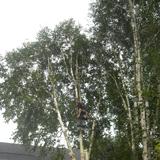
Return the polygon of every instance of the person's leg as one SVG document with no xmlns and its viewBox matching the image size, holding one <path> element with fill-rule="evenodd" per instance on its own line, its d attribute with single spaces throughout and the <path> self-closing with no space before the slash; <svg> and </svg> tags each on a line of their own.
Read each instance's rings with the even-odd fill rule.
<svg viewBox="0 0 160 160">
<path fill-rule="evenodd" d="M 82 134 L 85 134 L 85 120 L 82 120 L 81 124 L 81 128 Z"/>
<path fill-rule="evenodd" d="M 81 126 L 81 119 L 77 119 L 77 134 L 79 135 L 80 134 Z"/>
</svg>

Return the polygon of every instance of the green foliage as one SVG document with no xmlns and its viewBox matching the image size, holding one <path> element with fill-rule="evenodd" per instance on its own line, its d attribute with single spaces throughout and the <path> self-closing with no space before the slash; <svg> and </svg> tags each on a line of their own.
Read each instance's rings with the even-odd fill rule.
<svg viewBox="0 0 160 160">
<path fill-rule="evenodd" d="M 64 146 L 61 145 L 57 146 L 57 147 L 53 152 L 52 150 L 50 160 L 64 160 L 65 157 L 64 157 L 66 149 L 65 150 Z"/>
<path fill-rule="evenodd" d="M 110 136 L 109 136 L 102 138 L 103 137 L 96 138 L 94 139 L 93 148 L 91 156 L 91 160 L 101 159 L 103 160 L 107 159 L 111 160 L 120 159 L 128 160 L 132 160 L 132 153 L 130 147 L 128 145 L 126 137 L 119 137 L 117 136 L 114 138 Z"/>
<path fill-rule="evenodd" d="M 134 106 L 135 96 L 137 102 L 136 77 L 136 57 L 134 45 L 134 35 L 135 31 L 132 28 L 131 17 L 129 9 L 130 9 L 129 1 L 121 1 L 101 0 L 94 1 L 91 6 L 91 15 L 94 25 L 92 28 L 93 35 L 91 41 L 92 41 L 94 60 L 98 67 L 101 67 L 102 74 L 104 78 L 105 98 L 110 113 L 114 115 L 112 119 L 114 122 L 117 133 L 121 133 L 126 139 L 128 143 L 132 143 L 131 129 L 134 133 L 135 138 L 139 137 L 139 141 L 136 147 L 136 154 L 140 156 L 142 153 L 142 149 L 138 147 L 141 142 L 140 135 L 142 131 L 140 125 L 140 110 Z M 141 44 L 140 46 L 141 54 L 141 82 L 143 93 L 144 104 L 147 99 L 149 103 L 149 112 L 147 107 L 147 113 L 149 117 L 149 121 L 151 130 L 158 118 L 160 112 L 156 113 L 159 107 L 157 104 L 158 100 L 157 91 L 159 76 L 160 65 L 159 64 L 159 28 L 159 2 L 155 1 L 149 1 L 135 1 L 133 8 L 134 8 L 135 22 L 138 27 L 138 38 Z M 126 111 L 124 101 L 130 109 L 132 118 L 129 120 L 128 111 Z M 158 127 L 160 126 L 156 123 L 157 127 L 155 137 L 159 135 Z M 122 140 L 119 144 L 122 144 L 123 138 L 120 135 L 119 140 Z M 148 146 L 152 148 L 150 144 L 154 144 L 151 139 Z M 138 113 L 138 124 L 136 119 Z M 133 131 L 131 128 L 131 123 L 133 126 Z M 122 146 L 123 150 L 127 146 Z M 133 158 L 131 153 L 131 158 Z M 146 122 L 147 126 L 148 122 Z M 137 158 L 141 158 L 141 156 Z"/>
<path fill-rule="evenodd" d="M 42 156 L 46 156 L 53 146 L 59 144 L 62 132 L 59 128 L 60 127 L 55 110 L 54 101 L 52 95 L 54 89 L 60 112 L 67 131 L 68 137 L 75 148 L 79 147 L 78 140 L 75 136 L 76 132 L 76 105 L 74 101 L 75 95 L 75 90 L 74 85 L 80 83 L 81 95 L 83 101 L 90 116 L 95 115 L 98 106 L 100 94 L 101 96 L 101 102 L 95 128 L 95 136 L 91 155 L 91 159 L 133 159 L 133 157 L 130 145 L 132 140 L 130 123 L 133 123 L 134 136 L 140 135 L 142 131 L 140 126 L 135 120 L 136 118 L 133 97 L 137 97 L 135 74 L 136 63 L 136 59 L 133 42 L 134 38 L 129 10 L 129 5 L 128 1 L 98 0 L 91 5 L 91 15 L 94 25 L 91 29 L 92 35 L 89 39 L 83 32 L 82 26 L 76 25 L 73 19 L 67 20 L 60 23 L 52 30 L 47 27 L 43 28 L 37 35 L 36 42 L 24 43 L 22 47 L 7 53 L 5 57 L 0 57 L 1 62 L 0 67 L 0 77 L 2 81 L 0 83 L 0 108 L 5 110 L 3 114 L 6 122 L 12 120 L 17 124 L 17 128 L 13 135 L 14 140 L 24 144 L 26 148 L 32 144 L 33 146 L 33 152 L 40 145 Z M 141 43 L 141 49 L 142 53 L 141 58 L 142 74 L 143 98 L 149 102 L 149 112 L 151 130 L 156 120 L 156 129 L 155 138 L 159 137 L 159 123 L 160 119 L 156 117 L 156 109 L 159 107 L 157 102 L 158 100 L 157 91 L 158 83 L 160 76 L 159 31 L 159 2 L 155 1 L 135 1 L 134 10 L 136 14 L 136 21 L 139 26 L 139 40 Z M 91 119 L 86 122 L 86 133 L 84 137 L 84 148 L 89 147 L 90 134 L 93 120 Z M 117 131 L 115 138 L 110 137 L 108 131 L 111 126 L 111 122 L 113 122 Z M 132 121 L 128 118 L 128 113 L 125 108 L 126 95 L 129 97 L 128 102 L 130 106 Z M 138 160 L 141 160 L 142 149 L 138 145 L 142 143 L 142 138 L 139 138 L 137 149 Z M 61 149 L 57 149 L 56 156 L 51 159 L 63 159 L 60 153 Z M 72 76 L 77 76 L 76 81 L 73 81 Z M 158 143 L 155 150 L 159 151 Z M 151 141 L 152 147 L 155 143 Z M 78 69 L 78 76 L 75 74 Z M 140 113 L 139 108 L 136 113 Z M 122 74 L 124 78 L 122 82 Z M 45 150 L 48 146 L 49 150 Z"/>
<path fill-rule="evenodd" d="M 81 34 L 81 26 L 75 24 L 74 20 L 70 18 L 70 20 L 62 22 L 58 25 L 56 27 L 53 31 L 46 27 L 37 34 L 37 41 L 29 43 L 24 43 L 22 47 L 12 51 L 12 52 L 6 54 L 5 61 L 1 69 L 3 81 L 0 85 L 1 92 L 0 97 L 1 107 L 5 109 L 3 114 L 6 121 L 12 120 L 17 124 L 17 128 L 13 135 L 14 140 L 24 144 L 28 150 L 31 144 L 34 152 L 40 145 L 41 153 L 41 157 L 46 156 L 49 151 L 53 152 L 47 147 L 51 148 L 60 143 L 62 131 L 59 124 L 52 94 L 54 86 L 55 93 L 62 119 L 67 129 L 67 134 L 70 141 L 73 145 L 73 147 L 78 147 L 78 139 L 74 138 L 76 133 L 76 120 L 77 112 L 76 105 L 74 101 L 75 95 L 74 84 L 71 78 L 73 70 L 74 77 L 77 68 L 76 63 L 78 59 L 78 71 L 79 73 L 77 81 L 81 82 L 81 94 L 83 101 L 86 105 L 86 109 L 90 115 L 95 114 L 99 98 L 99 87 L 103 85 L 103 80 L 101 80 L 101 74 L 96 68 L 94 61 L 91 60 L 90 43 L 85 34 Z M 101 135 L 108 126 L 109 128 L 109 121 L 105 116 L 109 113 L 105 109 L 106 102 L 103 100 L 103 104 L 100 108 L 100 117 L 97 123 L 101 129 Z M 87 121 L 86 134 L 84 141 L 85 146 L 88 146 L 89 138 L 91 131 L 92 120 Z M 57 151 L 57 156 L 61 155 Z M 106 94 L 104 90 L 102 94 Z M 102 123 L 106 121 L 106 125 Z"/>
<path fill-rule="evenodd" d="M 71 140 L 76 133 L 76 125 L 75 121 L 76 115 L 76 109 L 74 99 L 74 89 L 72 81 L 67 74 L 71 74 L 70 63 L 72 63 L 74 73 L 76 56 L 78 55 L 79 67 L 79 72 L 82 72 L 84 68 L 89 64 L 85 62 L 89 59 L 88 49 L 89 50 L 88 40 L 84 34 L 81 34 L 81 26 L 76 26 L 73 19 L 59 23 L 53 31 L 46 27 L 37 34 L 37 41 L 29 43 L 24 43 L 22 47 L 12 51 L 12 52 L 6 54 L 5 58 L 5 63 L 1 63 L 1 77 L 3 80 L 0 84 L 0 100 L 1 108 L 5 109 L 3 115 L 7 122 L 12 119 L 17 124 L 17 128 L 13 135 L 14 140 L 24 144 L 27 148 L 31 145 L 33 145 L 33 151 L 39 146 L 41 146 L 44 153 L 45 148 L 52 147 L 60 142 L 62 132 L 57 118 L 57 114 L 55 111 L 54 100 L 51 95 L 53 91 L 53 84 L 62 118 L 68 133 Z M 65 61 L 68 68 L 65 67 L 64 58 Z M 57 156 L 61 155 L 57 151 Z"/>
<path fill-rule="evenodd" d="M 155 139 L 156 144 L 155 147 L 155 151 L 157 152 L 159 159 L 160 157 L 160 144 L 159 140 Z"/>
</svg>

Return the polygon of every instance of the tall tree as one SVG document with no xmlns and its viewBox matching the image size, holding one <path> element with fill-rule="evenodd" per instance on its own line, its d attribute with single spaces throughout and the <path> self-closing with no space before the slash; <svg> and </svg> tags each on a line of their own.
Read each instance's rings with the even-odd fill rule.
<svg viewBox="0 0 160 160">
<path fill-rule="evenodd" d="M 94 26 L 93 29 L 94 33 L 93 40 L 94 46 L 96 46 L 94 50 L 95 55 L 95 59 L 97 59 L 97 63 L 101 68 L 103 72 L 107 74 L 106 77 L 107 81 L 110 81 L 109 76 L 114 82 L 118 92 L 121 99 L 121 104 L 125 109 L 128 122 L 129 125 L 126 126 L 124 120 L 124 129 L 129 131 L 130 135 L 128 143 L 129 143 L 132 149 L 133 159 L 138 159 L 137 154 L 140 142 L 143 146 L 143 151 L 142 155 L 144 160 L 150 159 L 152 151 L 150 143 L 154 144 L 152 139 L 155 135 L 153 135 L 155 128 L 152 126 L 154 122 L 151 116 L 155 110 L 149 108 L 152 106 L 149 102 L 149 97 L 151 97 L 150 91 L 150 87 L 156 83 L 151 80 L 152 76 L 155 72 L 154 71 L 158 66 L 154 64 L 154 60 L 149 56 L 153 54 L 157 56 L 159 52 L 159 48 L 157 48 L 157 44 L 159 47 L 159 40 L 158 36 L 160 31 L 159 28 L 159 2 L 155 1 L 131 1 L 133 0 L 125 1 L 110 1 L 98 0 L 92 4 L 92 11 L 91 15 L 93 19 Z M 147 66 L 144 65 L 147 61 L 151 63 Z M 142 136 L 140 136 L 139 127 L 141 128 L 141 132 Z M 158 75 L 156 73 L 156 78 Z M 151 133 L 150 131 L 154 131 Z"/>
<path fill-rule="evenodd" d="M 57 25 L 53 31 L 46 27 L 39 32 L 37 36 L 37 41 L 25 44 L 21 47 L 7 54 L 5 58 L 5 63 L 1 69 L 3 81 L 0 85 L 1 93 L 0 97 L 1 103 L 1 108 L 5 108 L 4 115 L 5 119 L 8 121 L 12 119 L 17 125 L 17 129 L 14 133 L 14 140 L 24 144 L 27 147 L 34 144 L 33 151 L 39 146 L 42 146 L 42 155 L 46 155 L 45 148 L 49 146 L 49 151 L 55 145 L 59 144 L 61 138 L 61 134 L 63 134 L 65 138 L 71 159 L 75 159 L 74 152 L 73 154 L 72 146 L 77 147 L 77 137 L 75 137 L 76 131 L 76 125 L 75 120 L 77 117 L 77 112 L 74 101 L 75 97 L 86 100 L 87 108 L 90 115 L 98 115 L 99 108 L 101 103 L 101 94 L 100 89 L 101 83 L 97 81 L 92 86 L 92 78 L 96 79 L 99 75 L 95 74 L 99 72 L 93 73 L 91 55 L 89 41 L 85 34 L 81 33 L 82 28 L 80 25 L 76 25 L 74 20 L 70 18 L 70 20 L 62 22 L 58 25 Z M 86 158 L 90 157 L 90 153 L 91 153 L 96 117 L 93 122 L 89 121 L 86 123 L 93 129 L 87 129 L 87 133 L 84 137 L 85 144 L 83 145 L 82 135 L 80 133 L 80 143 L 81 159 L 84 160 L 86 154 Z M 88 96 L 91 94 L 94 99 L 94 104 L 89 105 L 91 96 Z M 89 155 L 87 150 L 84 154 L 84 146 L 89 148 Z M 86 86 L 90 86 L 92 89 L 90 93 Z M 90 143 L 89 138 L 91 134 Z M 96 92 L 95 96 L 92 95 Z"/>
</svg>

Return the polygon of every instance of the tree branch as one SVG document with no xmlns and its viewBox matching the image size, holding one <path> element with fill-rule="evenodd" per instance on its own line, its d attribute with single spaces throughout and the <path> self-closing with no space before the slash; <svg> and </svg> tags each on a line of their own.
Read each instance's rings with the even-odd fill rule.
<svg viewBox="0 0 160 160">
<path fill-rule="evenodd" d="M 99 108 L 101 103 L 101 86 L 100 88 L 99 100 L 98 109 L 97 107 L 96 115 L 93 122 L 92 127 L 92 131 L 90 141 L 89 150 L 88 155 L 88 159 L 90 159 L 91 149 L 92 151 L 93 139 L 94 133 L 95 123 L 99 112 Z"/>
<path fill-rule="evenodd" d="M 160 28 L 158 31 L 152 39 L 146 46 L 144 50 L 143 49 L 142 53 L 146 52 L 147 49 L 152 43 L 158 35 L 160 32 Z"/>
</svg>

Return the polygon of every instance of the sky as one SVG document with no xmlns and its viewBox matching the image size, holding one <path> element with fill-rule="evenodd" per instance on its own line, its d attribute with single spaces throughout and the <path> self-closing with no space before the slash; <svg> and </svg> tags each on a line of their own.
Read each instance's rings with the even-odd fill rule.
<svg viewBox="0 0 160 160">
<path fill-rule="evenodd" d="M 0 0 L 0 55 L 4 56 L 8 52 L 21 46 L 25 42 L 30 42 L 35 41 L 36 36 L 39 31 L 44 27 L 48 27 L 53 30 L 56 25 L 65 20 L 72 18 L 78 23 L 79 23 L 85 28 L 89 25 L 88 19 L 89 7 L 89 3 L 93 2 L 93 0 Z M 2 114 L 2 110 L 0 113 L 0 125 L 1 129 L 0 134 L 0 142 L 4 142 L 13 143 L 13 140 L 10 139 L 12 132 L 16 129 L 16 125 L 11 122 L 7 124 L 5 123 Z"/>
</svg>

